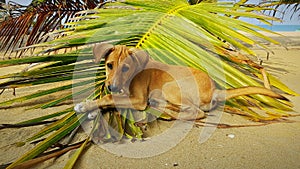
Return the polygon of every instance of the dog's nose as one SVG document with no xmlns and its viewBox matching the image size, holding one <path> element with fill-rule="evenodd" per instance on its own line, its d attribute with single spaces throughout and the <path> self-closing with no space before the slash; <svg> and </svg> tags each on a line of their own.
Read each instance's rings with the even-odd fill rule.
<svg viewBox="0 0 300 169">
<path fill-rule="evenodd" d="M 113 85 L 109 85 L 108 88 L 109 91 L 112 92 L 117 92 L 118 88 L 118 87 Z"/>
</svg>

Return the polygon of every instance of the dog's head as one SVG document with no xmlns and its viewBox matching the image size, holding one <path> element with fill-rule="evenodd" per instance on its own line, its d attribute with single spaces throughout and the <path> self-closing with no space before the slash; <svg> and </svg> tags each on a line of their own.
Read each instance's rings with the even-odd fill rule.
<svg viewBox="0 0 300 169">
<path fill-rule="evenodd" d="M 129 86 L 131 81 L 137 73 L 141 72 L 145 67 L 149 60 L 149 55 L 145 51 L 139 50 L 133 48 L 129 49 L 124 45 L 118 45 L 114 46 L 110 44 L 105 43 L 95 44 L 93 51 L 96 63 L 99 63 L 103 57 L 105 59 L 106 75 L 106 82 L 105 84 L 108 89 L 113 92 L 120 92 Z"/>
</svg>

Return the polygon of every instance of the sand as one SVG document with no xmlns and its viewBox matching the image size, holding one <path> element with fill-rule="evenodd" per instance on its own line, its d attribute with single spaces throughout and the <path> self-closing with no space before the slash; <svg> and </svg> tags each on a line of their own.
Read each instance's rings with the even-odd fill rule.
<svg viewBox="0 0 300 169">
<path fill-rule="evenodd" d="M 87 149 L 76 164 L 75 168 L 82 169 L 113 168 L 199 168 L 206 169 L 223 168 L 242 169 L 246 168 L 257 169 L 267 168 L 266 169 L 284 168 L 295 169 L 300 168 L 300 131 L 300 116 L 287 118 L 296 121 L 291 123 L 274 123 L 263 126 L 236 128 L 219 129 L 213 130 L 209 138 L 203 143 L 199 142 L 200 133 L 205 129 L 202 127 L 193 127 L 189 130 L 189 125 L 183 125 L 186 127 L 187 135 L 167 151 L 163 143 L 144 144 L 142 143 L 118 143 L 110 144 L 110 146 L 117 147 L 121 145 L 131 145 L 136 144 L 140 152 L 132 152 L 139 154 L 146 154 L 151 157 L 139 158 L 126 157 L 131 153 L 121 152 L 116 154 L 112 153 L 98 145 L 92 145 Z M 296 92 L 300 93 L 300 88 L 299 84 L 300 76 L 300 32 L 282 32 L 286 37 L 272 36 L 276 39 L 284 43 L 287 48 L 268 44 L 274 53 L 270 55 L 269 60 L 266 60 L 266 53 L 258 48 L 255 48 L 262 60 L 264 60 L 265 68 Z M 11 162 L 24 153 L 34 146 L 26 144 L 27 145 L 18 148 L 14 143 L 21 141 L 30 136 L 44 126 L 37 126 L 35 127 L 16 129 L 6 129 L 0 130 L 0 164 Z M 25 111 L 29 104 L 24 104 L 7 109 L 0 109 L 0 123 L 12 123 L 39 116 L 39 115 L 65 109 L 69 105 L 65 105 L 45 110 L 35 110 Z M 44 163 L 37 166 L 34 168 L 62 168 L 73 152 L 69 152 L 55 160 L 49 160 Z M 221 122 L 229 124 L 255 124 L 240 116 L 223 113 L 221 117 Z M 295 105 L 295 111 L 300 113 L 300 97 L 289 97 Z M 34 87 L 17 90 L 17 95 L 21 96 L 33 90 L 37 90 L 40 88 Z M 14 97 L 11 91 L 6 91 L 0 97 L 0 101 L 6 100 Z M 163 127 L 169 122 L 159 122 L 154 130 L 163 130 Z M 167 145 L 173 144 L 177 140 L 169 141 L 176 136 L 172 130 L 173 136 L 167 140 Z M 0 75 L 5 74 L 8 70 L 0 69 Z M 84 138 L 86 134 L 82 133 L 79 137 Z M 144 141 L 149 143 L 156 138 Z M 159 154 L 154 146 L 160 148 Z M 177 132 L 183 132 L 179 128 Z"/>
</svg>

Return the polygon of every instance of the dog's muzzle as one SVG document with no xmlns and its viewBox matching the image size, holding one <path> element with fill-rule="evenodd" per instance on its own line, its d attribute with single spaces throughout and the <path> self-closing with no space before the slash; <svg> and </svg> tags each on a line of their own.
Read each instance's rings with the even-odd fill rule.
<svg viewBox="0 0 300 169">
<path fill-rule="evenodd" d="M 109 89 L 108 90 L 113 93 L 124 94 L 124 90 L 119 88 L 120 87 L 118 87 L 114 85 L 110 85 L 106 87 Z"/>
<path fill-rule="evenodd" d="M 110 85 L 107 87 L 110 92 L 119 92 L 119 90 L 117 86 L 113 85 Z"/>
</svg>

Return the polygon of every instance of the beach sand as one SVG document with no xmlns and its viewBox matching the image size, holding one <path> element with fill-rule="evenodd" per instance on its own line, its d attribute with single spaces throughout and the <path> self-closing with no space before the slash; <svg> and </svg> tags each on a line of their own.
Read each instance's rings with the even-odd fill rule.
<svg viewBox="0 0 300 169">
<path fill-rule="evenodd" d="M 287 118 L 294 121 L 290 123 L 280 122 L 263 126 L 247 127 L 239 127 L 213 130 L 208 140 L 203 143 L 199 142 L 200 133 L 205 128 L 201 127 L 193 127 L 181 141 L 168 151 L 162 149 L 161 154 L 154 155 L 156 150 L 143 146 L 138 147 L 141 152 L 147 150 L 151 157 L 141 158 L 134 158 L 126 157 L 126 152 L 115 154 L 109 152 L 98 145 L 92 145 L 86 149 L 77 163 L 75 168 L 80 169 L 119 168 L 186 168 L 209 169 L 221 168 L 242 169 L 246 168 L 253 169 L 279 169 L 283 168 L 296 169 L 300 168 L 300 116 Z M 258 48 L 254 48 L 259 55 L 268 71 L 278 78 L 296 92 L 300 93 L 300 87 L 299 83 L 300 77 L 300 32 L 282 32 L 286 37 L 272 36 L 277 40 L 282 42 L 286 48 L 281 46 L 266 44 L 270 46 L 274 53 L 269 55 L 269 60 L 266 60 L 266 52 Z M 4 129 L 0 130 L 0 164 L 11 162 L 32 148 L 34 145 L 27 144 L 21 147 L 17 147 L 14 143 L 22 141 L 32 135 L 44 126 L 33 127 L 17 129 Z M 35 110 L 25 111 L 29 104 L 22 104 L 8 109 L 0 109 L 0 123 L 12 123 L 21 121 L 49 113 L 65 109 L 69 105 L 64 105 L 44 110 Z M 49 168 L 53 169 L 62 168 L 74 151 L 71 151 L 56 159 L 52 159 L 36 166 L 35 168 Z M 232 124 L 258 124 L 248 120 L 243 117 L 222 112 L 221 123 Z M 31 91 L 44 89 L 49 86 L 41 87 L 33 87 L 17 90 L 18 97 Z M 300 113 L 300 98 L 287 96 L 294 103 L 296 112 Z M 5 91 L 0 97 L 1 102 L 10 98 L 14 98 L 11 91 Z M 158 122 L 156 130 L 161 130 L 169 122 Z M 8 70 L 0 69 L 0 75 L 6 74 Z M 84 138 L 86 134 L 82 133 L 77 137 L 80 139 Z M 112 145 L 117 145 L 123 143 L 112 143 Z M 147 140 L 144 142 L 151 142 Z"/>
</svg>

